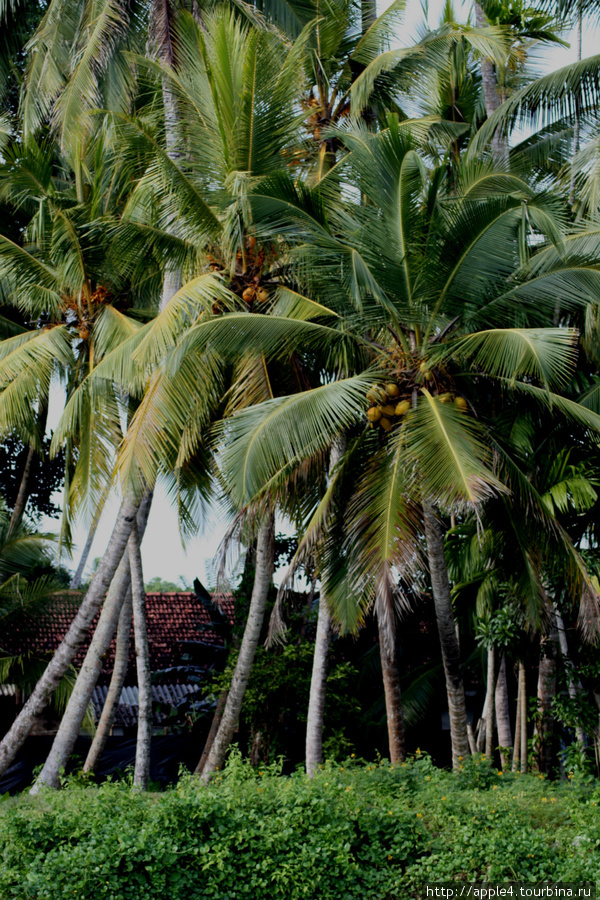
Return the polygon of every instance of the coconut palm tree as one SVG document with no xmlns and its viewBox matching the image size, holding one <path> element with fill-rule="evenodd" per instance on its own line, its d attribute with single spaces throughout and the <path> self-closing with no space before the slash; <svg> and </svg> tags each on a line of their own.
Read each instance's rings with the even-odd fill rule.
<svg viewBox="0 0 600 900">
<path fill-rule="evenodd" d="M 0 261 L 4 304 L 17 306 L 27 318 L 28 328 L 2 342 L 0 403 L 3 430 L 27 432 L 40 406 L 46 403 L 51 380 L 58 376 L 66 383 L 67 397 L 65 419 L 55 434 L 55 445 L 66 442 L 67 476 L 64 534 L 69 539 L 70 516 L 91 505 L 94 513 L 112 478 L 111 454 L 121 437 L 120 412 L 123 396 L 110 382 L 98 383 L 93 394 L 88 390 L 87 376 L 123 341 L 134 338 L 141 326 L 128 312 L 133 297 L 131 287 L 107 261 L 111 238 L 110 217 L 117 214 L 129 181 L 128 174 L 110 167 L 113 156 L 106 143 L 98 145 L 92 158 L 86 158 L 85 200 L 78 200 L 81 187 L 69 166 L 48 146 L 39 146 L 30 140 L 25 146 L 15 145 L 7 152 L 0 183 L 3 199 L 30 217 L 21 244 L 0 235 Z M 111 545 L 64 641 L 0 749 L 3 767 L 9 763 L 66 670 L 90 626 L 121 559 L 140 501 L 126 498 L 119 514 Z M 142 303 L 152 288 L 145 287 L 135 297 Z"/>
<path fill-rule="evenodd" d="M 372 428 L 363 432 L 357 446 L 368 449 L 370 463 L 356 487 L 344 548 L 337 547 L 338 575 L 330 577 L 329 598 L 348 598 L 347 582 L 365 605 L 381 593 L 391 611 L 398 565 L 418 564 L 419 534 L 424 534 L 447 681 L 454 759 L 469 752 L 459 654 L 442 540 L 441 510 L 477 504 L 506 490 L 492 466 L 490 442 L 475 406 L 477 381 L 486 373 L 502 397 L 509 388 L 552 400 L 558 409 L 595 428 L 599 421 L 573 401 L 550 393 L 553 386 L 564 384 L 573 365 L 576 334 L 568 329 L 546 329 L 547 313 L 542 303 L 559 292 L 569 305 L 582 303 L 577 266 L 552 248 L 523 254 L 522 211 L 526 201 L 531 231 L 561 241 L 560 210 L 515 176 L 502 175 L 485 166 L 463 170 L 459 193 L 447 195 L 441 169 L 428 171 L 405 131 L 392 118 L 388 132 L 367 141 L 364 135 L 346 138 L 352 151 L 348 164 L 367 206 L 329 207 L 326 219 L 290 184 L 273 183 L 271 193 L 252 198 L 255 212 L 284 226 L 286 216 L 308 240 L 297 256 L 314 298 L 328 298 L 318 307 L 297 302 L 286 331 L 287 349 L 300 344 L 306 353 L 323 345 L 361 348 L 368 365 L 348 379 L 328 381 L 298 396 L 278 398 L 239 413 L 223 428 L 227 441 L 221 457 L 224 470 L 240 500 L 249 500 L 319 451 L 342 430 L 363 422 L 367 405 Z M 275 316 L 259 323 L 255 316 L 236 314 L 196 328 L 196 341 L 210 334 L 211 346 L 223 353 L 235 353 L 243 334 L 244 346 L 262 346 L 264 353 L 278 353 L 285 327 Z M 590 257 L 585 299 L 593 302 L 594 265 Z M 510 328 L 517 303 L 524 327 Z"/>
</svg>

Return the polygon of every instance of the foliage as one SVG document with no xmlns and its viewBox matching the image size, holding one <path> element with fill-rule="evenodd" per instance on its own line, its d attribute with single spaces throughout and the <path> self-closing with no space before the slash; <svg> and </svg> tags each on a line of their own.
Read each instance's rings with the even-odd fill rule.
<svg viewBox="0 0 600 900">
<path fill-rule="evenodd" d="M 180 575 L 178 582 L 174 582 L 166 580 L 157 575 L 145 583 L 145 588 L 146 592 L 188 592 L 193 590 L 191 584 L 186 580 L 185 576 Z"/>
<path fill-rule="evenodd" d="M 52 495 L 61 488 L 64 480 L 64 456 L 62 452 L 51 458 L 49 453 L 51 438 L 44 438 L 42 449 L 42 458 L 36 455 L 32 467 L 31 481 L 33 485 L 28 498 L 27 514 L 35 520 L 41 516 L 58 517 L 62 510 L 52 501 Z M 8 508 L 13 509 L 18 494 L 22 472 L 27 458 L 28 450 L 15 434 L 5 438 L 0 445 L 0 492 Z"/>
<path fill-rule="evenodd" d="M 258 647 L 244 700 L 244 705 L 239 728 L 240 742 L 247 739 L 249 744 L 255 732 L 260 732 L 260 758 L 269 763 L 280 754 L 299 763 L 302 758 L 314 646 L 312 641 L 300 638 L 282 646 Z M 331 666 L 328 677 L 324 723 L 324 743 L 332 758 L 342 758 L 356 747 L 353 742 L 361 727 L 361 708 L 354 693 L 359 671 L 352 662 L 338 660 Z M 215 694 L 228 688 L 237 659 L 237 650 L 230 653 L 226 670 L 213 679 L 212 686 Z"/>
<path fill-rule="evenodd" d="M 497 772 L 479 757 L 456 775 L 435 768 L 422 752 L 403 765 L 366 764 L 351 758 L 342 765 L 325 764 L 312 780 L 299 773 L 283 779 L 276 765 L 255 771 L 234 752 L 225 770 L 206 787 L 188 775 L 163 795 L 133 791 L 127 783 L 106 783 L 96 788 L 72 778 L 63 792 L 8 800 L 0 810 L 0 893 L 5 900 L 59 900 L 94 896 L 97 900 L 214 899 L 314 898 L 316 888 L 322 900 L 384 900 L 396 897 L 420 897 L 424 881 L 514 880 L 595 881 L 600 869 L 598 809 L 600 790 L 596 781 L 582 778 L 550 785 L 544 778 Z"/>
</svg>

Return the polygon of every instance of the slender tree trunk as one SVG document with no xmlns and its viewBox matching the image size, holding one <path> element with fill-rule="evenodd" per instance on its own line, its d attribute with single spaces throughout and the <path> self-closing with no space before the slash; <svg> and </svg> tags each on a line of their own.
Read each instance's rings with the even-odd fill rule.
<svg viewBox="0 0 600 900">
<path fill-rule="evenodd" d="M 500 106 L 503 100 L 500 93 L 496 71 L 494 65 L 489 59 L 482 57 L 480 63 L 483 93 L 487 116 L 490 117 L 495 110 Z M 493 159 L 497 163 L 508 163 L 508 144 L 507 139 L 496 132 L 492 139 L 491 146 Z M 475 8 L 476 24 L 478 28 L 483 28 L 488 25 L 485 15 L 481 6 L 476 1 Z"/>
<path fill-rule="evenodd" d="M 482 710 L 481 715 L 478 721 L 476 730 L 477 742 L 477 751 L 482 754 L 485 752 L 486 732 L 486 719 L 488 704 L 488 687 L 486 684 L 486 693 Z"/>
<path fill-rule="evenodd" d="M 13 509 L 9 525 L 9 531 L 12 531 L 20 525 L 30 493 L 31 476 L 32 470 L 37 454 L 33 447 L 29 446 L 25 463 L 14 508 Z"/>
<path fill-rule="evenodd" d="M 506 663 L 506 656 L 503 652 L 496 682 L 495 696 L 496 718 L 498 741 L 503 769 L 508 768 L 510 761 L 510 751 L 513 743 L 510 718 L 510 709 L 508 691 Z"/>
<path fill-rule="evenodd" d="M 478 751 L 477 744 L 472 724 L 469 721 L 467 724 L 467 734 L 469 743 L 470 751 L 472 755 L 476 755 Z"/>
<path fill-rule="evenodd" d="M 309 777 L 313 776 L 315 771 L 322 762 L 322 750 L 327 677 L 328 673 L 328 660 L 332 630 L 327 600 L 324 589 L 322 588 L 319 601 L 316 636 L 314 648 L 306 733 L 306 770 Z M 332 473 L 341 460 L 345 447 L 345 439 L 342 435 L 333 444 L 330 452 L 328 482 L 330 483 Z M 312 593 L 314 581 L 310 588 Z"/>
<path fill-rule="evenodd" d="M 59 787 L 61 770 L 66 766 L 78 735 L 106 656 L 113 638 L 124 601 L 130 586 L 130 563 L 128 550 L 125 549 L 104 603 L 101 614 L 63 717 L 44 766 L 32 788 L 30 793 L 37 794 L 42 785 L 55 788 Z M 148 517 L 152 496 L 150 490 L 146 492 L 138 510 L 137 518 L 141 520 L 144 530 Z"/>
<path fill-rule="evenodd" d="M 519 665 L 519 671 L 517 697 L 515 729 L 515 737 L 513 749 L 512 766 L 512 772 L 518 772 L 520 765 L 521 731 L 522 698 L 521 697 L 523 685 L 520 675 L 520 663 Z"/>
<path fill-rule="evenodd" d="M 81 556 L 77 569 L 71 582 L 71 588 L 75 590 L 79 588 L 92 546 L 97 529 L 104 506 L 110 492 L 111 485 L 109 483 L 106 488 L 95 512 Z"/>
<path fill-rule="evenodd" d="M 580 682 L 576 679 L 574 666 L 570 658 L 567 636 L 563 618 L 558 606 L 554 604 L 554 613 L 557 627 L 560 650 L 566 672 L 567 678 L 569 696 L 572 701 L 576 702 L 582 689 Z M 586 747 L 586 735 L 581 725 L 576 725 L 575 730 L 577 742 L 582 749 Z"/>
<path fill-rule="evenodd" d="M 556 692 L 556 673 L 555 642 L 552 636 L 542 640 L 540 647 L 540 654 L 538 676 L 538 717 L 535 729 L 535 735 L 538 747 L 537 758 L 537 767 L 540 772 L 549 773 L 553 760 L 553 728 L 552 705 Z"/>
<path fill-rule="evenodd" d="M 21 523 L 31 491 L 32 483 L 32 474 L 35 462 L 38 455 L 35 449 L 29 445 L 14 508 L 12 512 L 9 524 L 9 532 L 18 528 Z M 37 425 L 40 441 L 43 441 L 46 429 L 47 422 L 48 406 L 46 404 L 41 407 Z"/>
<path fill-rule="evenodd" d="M 205 744 L 201 757 L 194 771 L 194 775 L 201 775 L 204 769 L 205 763 L 214 741 L 220 723 L 227 698 L 228 692 L 225 688 L 220 693 Z"/>
<path fill-rule="evenodd" d="M 165 118 L 165 131 L 167 155 L 176 163 L 180 157 L 177 137 L 178 133 L 179 115 L 176 98 L 169 84 L 165 81 L 163 85 L 163 102 Z M 163 280 L 163 287 L 160 304 L 159 311 L 162 312 L 175 294 L 179 291 L 182 285 L 181 267 L 169 265 L 165 270 Z M 162 63 L 172 67 L 174 61 L 172 56 L 167 48 L 162 48 L 160 55 Z M 178 231 L 175 224 L 167 228 L 170 232 L 176 235 Z"/>
<path fill-rule="evenodd" d="M 577 51 L 577 61 L 582 61 L 582 42 L 583 18 L 582 1 L 578 0 L 577 5 L 577 27 L 575 44 Z M 573 157 L 579 152 L 580 146 L 580 135 L 581 125 L 579 112 L 576 109 L 575 114 L 573 141 Z M 572 173 L 570 181 L 569 203 L 572 208 L 575 204 L 576 192 L 576 182 L 575 175 Z"/>
<path fill-rule="evenodd" d="M 493 645 L 488 648 L 487 655 L 487 704 L 485 722 L 485 752 L 487 759 L 493 762 L 494 758 L 494 743 L 493 739 L 494 735 L 495 697 L 495 649 Z"/>
<path fill-rule="evenodd" d="M 81 555 L 80 560 L 75 573 L 71 581 L 70 587 L 74 590 L 78 589 L 82 579 L 84 570 L 87 563 L 97 528 L 98 521 L 94 521 L 89 529 L 88 536 Z"/>
<path fill-rule="evenodd" d="M 405 759 L 405 746 L 404 723 L 399 671 L 397 661 L 395 634 L 382 610 L 378 607 L 377 614 L 379 644 L 385 699 L 390 761 L 394 764 Z"/>
<path fill-rule="evenodd" d="M 448 700 L 452 750 L 453 767 L 458 768 L 459 758 L 468 756 L 470 751 L 467 733 L 466 703 L 458 643 L 443 544 L 441 528 L 432 505 L 426 500 L 423 507 L 425 534 L 435 610 L 445 675 Z"/>
<path fill-rule="evenodd" d="M 325 703 L 326 697 L 326 683 L 328 671 L 328 659 L 331 637 L 331 624 L 326 599 L 322 590 L 319 600 L 319 605 L 316 636 L 314 648 L 306 733 L 306 771 L 309 777 L 313 776 L 318 767 L 322 762 L 322 747 Z"/>
<path fill-rule="evenodd" d="M 122 504 L 106 551 L 81 605 L 63 640 L 20 713 L 0 744 L 0 776 L 5 772 L 49 702 L 54 691 L 67 671 L 89 630 L 122 557 L 135 520 L 139 503 L 128 497 Z"/>
<path fill-rule="evenodd" d="M 521 699 L 521 708 L 520 725 L 521 729 L 520 744 L 520 769 L 522 774 L 526 774 L 528 766 L 528 751 L 527 728 L 527 686 L 526 671 L 524 663 L 520 660 L 519 665 L 519 691 Z"/>
<path fill-rule="evenodd" d="M 274 566 L 274 517 L 270 515 L 268 521 L 259 528 L 257 543 L 255 578 L 247 620 L 237 662 L 220 724 L 200 778 L 207 782 L 216 769 L 222 767 L 237 725 L 258 642 L 263 624 L 269 588 L 271 584 Z"/>
<path fill-rule="evenodd" d="M 134 780 L 134 786 L 142 790 L 147 790 L 150 772 L 152 716 L 151 671 L 146 618 L 146 601 L 139 538 L 135 526 L 128 542 L 131 572 L 131 586 L 138 689 L 139 698 L 138 707 L 138 718 Z"/>
<path fill-rule="evenodd" d="M 114 664 L 106 699 L 95 734 L 83 767 L 83 772 L 94 772 L 101 758 L 113 726 L 128 668 L 129 658 L 130 639 L 132 620 L 132 600 L 130 588 L 127 592 L 120 614 L 118 623 Z"/>
</svg>

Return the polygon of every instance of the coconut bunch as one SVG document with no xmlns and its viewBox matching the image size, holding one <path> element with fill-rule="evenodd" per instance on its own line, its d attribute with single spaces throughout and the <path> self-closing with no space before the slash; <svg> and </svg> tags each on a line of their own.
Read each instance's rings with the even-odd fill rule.
<svg viewBox="0 0 600 900">
<path fill-rule="evenodd" d="M 376 384 L 372 385 L 366 396 L 370 405 L 367 411 L 367 417 L 372 428 L 379 427 L 388 433 L 396 422 L 400 421 L 411 408 L 412 404 L 410 399 L 403 397 L 401 388 L 396 382 L 389 382 L 383 386 Z M 467 402 L 464 397 L 456 395 L 449 391 L 435 393 L 439 401 L 443 403 L 453 403 L 458 410 L 467 411 Z"/>
<path fill-rule="evenodd" d="M 381 428 L 386 432 L 390 431 L 396 421 L 405 415 L 411 407 L 411 400 L 402 398 L 402 393 L 398 383 L 390 382 L 383 386 L 373 384 L 366 395 L 368 401 L 371 405 L 367 411 L 367 417 L 373 428 L 377 426 Z"/>
</svg>

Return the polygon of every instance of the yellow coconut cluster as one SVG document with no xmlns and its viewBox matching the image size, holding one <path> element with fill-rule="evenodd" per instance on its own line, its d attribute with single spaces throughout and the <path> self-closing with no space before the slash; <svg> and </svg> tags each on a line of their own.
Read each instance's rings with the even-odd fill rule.
<svg viewBox="0 0 600 900">
<path fill-rule="evenodd" d="M 393 427 L 394 420 L 404 416 L 411 406 L 410 401 L 406 399 L 400 400 L 401 392 L 400 387 L 395 383 L 391 382 L 382 387 L 376 384 L 371 387 L 367 393 L 367 399 L 371 405 L 367 412 L 367 416 L 373 428 L 377 425 L 387 432 Z"/>
<path fill-rule="evenodd" d="M 367 417 L 373 428 L 380 427 L 386 432 L 390 431 L 396 421 L 402 418 L 410 410 L 412 403 L 407 399 L 401 399 L 402 392 L 398 384 L 391 382 L 382 386 L 375 384 L 371 386 L 366 396 L 370 406 L 367 412 Z M 441 403 L 453 403 L 455 407 L 461 411 L 467 411 L 467 402 L 464 397 L 455 395 L 449 392 L 436 395 Z"/>
</svg>

